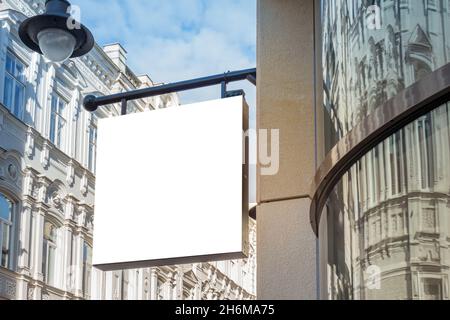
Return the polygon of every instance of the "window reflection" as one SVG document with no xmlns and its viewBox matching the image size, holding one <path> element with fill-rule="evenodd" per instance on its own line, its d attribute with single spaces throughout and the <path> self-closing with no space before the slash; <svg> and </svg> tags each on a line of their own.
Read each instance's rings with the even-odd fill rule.
<svg viewBox="0 0 450 320">
<path fill-rule="evenodd" d="M 13 222 L 13 203 L 4 195 L 0 192 L 0 249 L 1 247 L 0 256 L 0 267 L 7 268 L 11 268 L 11 238 Z"/>
<path fill-rule="evenodd" d="M 326 269 L 326 284 L 324 296 L 331 299 L 449 299 L 450 253 L 450 104 L 447 103 L 407 126 L 387 139 L 360 159 L 344 176 L 329 196 L 327 207 L 328 214 L 321 221 L 321 244 L 326 252 L 322 262 Z M 428 1 L 343 1 L 323 0 L 323 30 L 324 100 L 327 149 L 330 149 L 366 116 L 407 87 L 424 78 L 427 74 L 448 63 L 450 56 L 445 44 L 450 43 L 450 17 L 447 4 L 435 5 Z M 379 13 L 379 27 L 368 26 L 368 5 L 377 5 L 380 10 L 371 10 Z"/>
<path fill-rule="evenodd" d="M 427 1 L 379 1 L 372 3 L 368 1 L 343 1 L 323 0 L 323 56 L 325 95 L 324 104 L 332 123 L 328 133 L 338 140 L 346 134 L 365 116 L 407 87 L 422 79 L 426 75 L 449 62 L 450 56 L 446 44 L 450 43 L 450 13 L 447 5 L 430 6 Z M 379 6 L 380 28 L 371 28 L 369 11 L 372 4 Z"/>
<path fill-rule="evenodd" d="M 21 61 L 17 58 L 12 53 L 8 51 L 6 55 L 6 64 L 4 84 L 4 95 L 3 102 L 8 108 L 17 118 L 21 119 L 24 106 L 25 88 L 25 67 Z"/>
<path fill-rule="evenodd" d="M 419 120 L 408 125 L 393 137 L 389 138 L 366 155 L 347 172 L 329 197 L 327 218 L 322 223 L 327 221 L 328 253 L 327 263 L 329 288 L 328 297 L 334 299 L 449 299 L 450 250 L 450 103 L 447 103 Z M 370 289 L 371 278 L 368 270 L 372 267 L 380 269 L 380 286 L 376 289 Z M 430 129 L 428 132 L 423 126 L 427 121 Z"/>
</svg>

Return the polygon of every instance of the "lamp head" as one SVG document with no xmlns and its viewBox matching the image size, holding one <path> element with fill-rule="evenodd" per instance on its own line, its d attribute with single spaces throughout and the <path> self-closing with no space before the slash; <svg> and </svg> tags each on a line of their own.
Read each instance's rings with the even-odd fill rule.
<svg viewBox="0 0 450 320">
<path fill-rule="evenodd" d="M 89 52 L 94 47 L 94 39 L 91 32 L 83 25 L 75 20 L 70 13 L 70 3 L 65 0 L 46 0 L 46 10 L 44 14 L 29 18 L 22 22 L 19 28 L 19 35 L 23 43 L 29 48 L 34 51 L 44 55 L 49 60 L 55 62 L 63 62 L 69 58 L 73 58 L 81 56 Z"/>
</svg>

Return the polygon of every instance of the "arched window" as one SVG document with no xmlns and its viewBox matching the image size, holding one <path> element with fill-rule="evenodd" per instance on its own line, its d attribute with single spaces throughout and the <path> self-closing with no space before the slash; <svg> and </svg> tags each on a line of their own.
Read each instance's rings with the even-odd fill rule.
<svg viewBox="0 0 450 320">
<path fill-rule="evenodd" d="M 45 282 L 50 285 L 55 286 L 55 274 L 56 260 L 57 238 L 57 230 L 55 226 L 50 222 L 46 222 L 44 226 L 43 252 L 42 265 L 42 270 Z"/>
<path fill-rule="evenodd" d="M 0 255 L 0 266 L 4 268 L 11 268 L 11 257 L 12 237 L 13 219 L 14 203 L 11 201 L 4 195 L 0 192 L 0 246 L 1 250 Z"/>
</svg>

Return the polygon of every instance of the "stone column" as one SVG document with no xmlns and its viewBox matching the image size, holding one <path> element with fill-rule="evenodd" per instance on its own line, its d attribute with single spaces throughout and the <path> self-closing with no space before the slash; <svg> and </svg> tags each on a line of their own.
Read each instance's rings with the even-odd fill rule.
<svg viewBox="0 0 450 320">
<path fill-rule="evenodd" d="M 67 292 L 74 293 L 75 285 L 74 279 L 75 273 L 75 267 L 72 262 L 72 255 L 73 257 L 72 248 L 72 230 L 70 226 L 66 224 L 62 227 L 63 245 L 63 253 L 64 251 L 63 260 L 63 270 L 62 289 Z"/>
<path fill-rule="evenodd" d="M 105 272 L 103 285 L 101 289 L 102 290 L 104 290 L 104 294 L 103 296 L 105 300 L 113 300 L 114 298 L 115 281 L 115 277 L 113 272 Z"/>
<path fill-rule="evenodd" d="M 173 296 L 172 294 L 173 300 L 181 300 L 183 297 L 183 271 L 181 266 L 176 266 L 177 269 L 174 274 L 173 279 Z"/>
<path fill-rule="evenodd" d="M 19 246 L 19 252 L 18 267 L 20 272 L 24 274 L 29 275 L 30 268 L 30 244 L 31 228 L 30 230 L 32 215 L 32 203 L 26 200 L 22 202 L 22 211 L 20 221 Z"/>
<path fill-rule="evenodd" d="M 153 300 L 157 300 L 158 298 L 158 279 L 157 270 L 154 268 L 152 268 L 150 272 L 150 299 Z"/>
<path fill-rule="evenodd" d="M 51 182 L 50 180 L 44 177 L 40 177 L 39 182 L 39 188 L 37 194 L 37 200 L 36 211 L 33 215 L 32 229 L 32 238 L 31 242 L 32 250 L 32 262 L 31 271 L 32 277 L 36 280 L 42 281 L 43 279 L 42 261 L 43 249 L 43 236 L 44 228 L 45 216 L 49 208 L 46 202 L 47 189 Z"/>
<path fill-rule="evenodd" d="M 18 273 L 22 275 L 18 278 L 17 285 L 17 300 L 28 300 L 28 276 L 30 276 L 30 242 L 31 228 L 30 230 L 32 215 L 32 207 L 30 203 L 25 200 L 22 203 L 22 209 L 20 221 L 19 243 L 18 254 L 18 264 L 17 262 L 18 269 Z"/>
<path fill-rule="evenodd" d="M 42 261 L 43 249 L 43 237 L 45 213 L 45 209 L 41 207 L 33 216 L 33 228 L 32 251 L 33 260 L 32 267 L 32 277 L 36 280 L 42 281 L 43 279 Z"/>
<path fill-rule="evenodd" d="M 257 18 L 258 22 L 257 39 L 258 43 L 257 56 L 258 77 L 257 82 L 257 130 L 268 130 L 269 148 L 264 148 L 264 134 L 259 136 L 260 145 L 257 181 L 258 196 L 257 219 L 257 267 L 257 299 L 314 299 L 318 297 L 316 265 L 316 238 L 311 227 L 309 213 L 311 201 L 309 197 L 310 188 L 317 166 L 323 154 L 321 128 L 323 123 L 320 119 L 321 108 L 316 108 L 320 99 L 319 92 L 314 89 L 321 87 L 320 72 L 314 68 L 319 65 L 320 57 L 316 52 L 320 51 L 320 37 L 315 37 L 316 25 L 315 16 L 320 8 L 319 1 L 311 0 L 258 0 Z M 273 153 L 279 150 L 279 156 L 272 154 L 272 160 L 279 163 L 271 163 L 271 167 L 279 170 L 268 170 L 266 153 L 268 149 Z M 275 138 L 270 144 L 271 136 L 276 138 L 278 133 L 279 143 Z"/>
<path fill-rule="evenodd" d="M 83 297 L 83 254 L 84 236 L 77 230 L 74 241 L 74 259 L 73 263 L 74 265 L 73 270 L 74 268 L 75 278 L 74 282 L 75 288 L 74 286 L 75 291 L 74 292 L 77 297 Z"/>
<path fill-rule="evenodd" d="M 136 293 L 135 300 L 145 300 L 144 292 L 145 288 L 145 283 L 146 271 L 145 269 L 141 269 L 138 271 L 136 283 L 135 285 L 137 286 L 135 290 Z"/>
<path fill-rule="evenodd" d="M 44 227 L 45 213 L 48 208 L 41 204 L 42 205 L 38 205 L 37 210 L 33 215 L 33 221 L 32 225 L 33 227 L 31 244 L 32 248 L 31 252 L 32 254 L 31 273 L 31 277 L 36 281 L 43 281 L 42 258 L 43 260 L 43 235 Z M 37 300 L 41 299 L 41 287 L 35 287 L 34 290 L 30 291 L 29 299 Z"/>
<path fill-rule="evenodd" d="M 62 228 L 62 236 L 63 248 L 64 256 L 63 254 L 62 281 L 62 289 L 67 292 L 74 293 L 75 288 L 75 284 L 74 279 L 76 269 L 72 260 L 73 254 L 73 232 L 69 222 L 73 220 L 75 207 L 74 206 L 75 199 L 71 196 L 67 196 L 65 200 L 64 212 L 64 216 L 65 222 Z"/>
</svg>

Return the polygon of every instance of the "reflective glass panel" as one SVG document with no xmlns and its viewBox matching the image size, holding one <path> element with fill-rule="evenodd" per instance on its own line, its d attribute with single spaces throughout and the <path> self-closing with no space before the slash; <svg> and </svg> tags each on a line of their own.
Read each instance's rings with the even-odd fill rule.
<svg viewBox="0 0 450 320">
<path fill-rule="evenodd" d="M 447 103 L 403 128 L 370 151 L 352 166 L 330 194 L 325 212 L 320 222 L 320 235 L 322 279 L 322 297 L 330 299 L 449 299 L 450 237 L 450 105 Z M 322 0 L 323 32 L 324 101 L 327 150 L 329 150 L 366 116 L 388 100 L 437 69 L 449 63 L 450 23 L 449 3 L 442 1 L 346 1 Z"/>
<path fill-rule="evenodd" d="M 329 197 L 327 207 L 328 215 L 321 222 L 321 228 L 326 232 L 320 241 L 326 241 L 326 258 L 328 289 L 327 297 L 333 299 L 448 299 L 450 281 L 450 102 L 423 117 L 407 126 L 395 135 L 395 139 L 389 138 L 367 154 L 346 173 Z M 429 122 L 429 133 L 423 123 Z"/>
<path fill-rule="evenodd" d="M 6 221 L 11 221 L 12 208 L 12 204 L 4 195 L 0 193 L 0 218 Z"/>
<path fill-rule="evenodd" d="M 24 106 L 25 86 L 25 68 L 23 64 L 11 53 L 7 51 L 6 60 L 6 68 L 4 88 L 4 95 L 3 102 L 8 108 L 17 118 L 21 119 L 22 110 Z"/>
<path fill-rule="evenodd" d="M 448 46 L 450 42 L 450 10 L 446 1 L 436 1 L 433 6 L 430 1 L 402 1 L 398 0 L 386 1 L 323 0 L 323 57 L 325 94 L 324 99 L 325 110 L 331 124 L 328 131 L 330 139 L 329 148 L 351 130 L 361 119 L 402 90 L 420 80 L 429 73 L 450 62 L 450 50 Z"/>
</svg>

